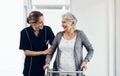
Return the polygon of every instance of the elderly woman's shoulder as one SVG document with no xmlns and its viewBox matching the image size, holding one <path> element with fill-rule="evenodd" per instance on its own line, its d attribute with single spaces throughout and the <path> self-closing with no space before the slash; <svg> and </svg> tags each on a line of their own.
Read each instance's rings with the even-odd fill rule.
<svg viewBox="0 0 120 76">
<path fill-rule="evenodd" d="M 64 31 L 61 31 L 57 32 L 56 36 L 62 36 L 62 35 Z"/>
<path fill-rule="evenodd" d="M 61 34 L 65 31 L 60 31 L 56 34 Z"/>
<path fill-rule="evenodd" d="M 85 32 L 82 30 L 77 30 L 77 33 L 82 36 L 86 36 Z"/>
<path fill-rule="evenodd" d="M 84 33 L 83 30 L 76 29 L 78 30 L 75 30 L 79 33 Z"/>
</svg>

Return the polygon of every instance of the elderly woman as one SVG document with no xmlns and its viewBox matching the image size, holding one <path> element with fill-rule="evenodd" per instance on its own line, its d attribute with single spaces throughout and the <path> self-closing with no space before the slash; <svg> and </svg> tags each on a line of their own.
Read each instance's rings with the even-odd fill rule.
<svg viewBox="0 0 120 76">
<path fill-rule="evenodd" d="M 51 47 L 47 50 L 53 50 L 53 53 L 57 48 L 57 52 L 56 59 L 54 65 L 54 70 L 61 71 L 78 71 L 82 69 L 83 68 L 87 69 L 86 68 L 87 63 L 89 62 L 93 55 L 93 51 L 94 51 L 92 46 L 88 39 L 84 33 L 83 31 L 75 29 L 75 25 L 76 25 L 77 21 L 76 17 L 73 14 L 69 13 L 65 13 L 62 17 L 62 26 L 64 30 L 65 31 L 58 32 L 53 42 Z M 46 60 L 46 65 L 43 67 L 45 68 L 49 67 L 49 65 L 51 58 L 49 55 Z M 84 45 L 87 51 L 87 54 L 85 58 L 83 60 L 83 50 L 82 52 L 83 47 Z M 77 76 L 74 74 L 67 73 L 63 75 L 61 73 L 60 76 Z"/>
</svg>

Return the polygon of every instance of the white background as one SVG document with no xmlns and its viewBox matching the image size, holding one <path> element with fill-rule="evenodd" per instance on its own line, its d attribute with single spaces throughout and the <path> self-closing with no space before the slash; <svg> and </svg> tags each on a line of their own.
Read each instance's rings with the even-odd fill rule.
<svg viewBox="0 0 120 76">
<path fill-rule="evenodd" d="M 23 27 L 23 0 L 2 0 L 4 1 L 0 1 L 0 76 L 22 76 L 22 72 L 23 58 L 23 52 L 19 50 L 19 39 L 20 31 Z"/>
<path fill-rule="evenodd" d="M 72 12 L 77 16 L 79 21 L 77 25 L 77 28 L 81 29 L 85 32 L 92 43 L 95 50 L 94 56 L 90 63 L 88 65 L 87 76 L 120 76 L 119 68 L 117 68 L 117 72 L 115 71 L 115 67 L 119 65 L 119 59 L 116 59 L 117 61 L 114 59 L 120 55 L 120 52 L 118 51 L 117 50 L 117 55 L 115 58 L 116 52 L 115 54 L 116 49 L 119 50 L 119 48 L 118 47 L 115 49 L 116 45 L 115 36 L 115 30 L 114 3 L 115 0 L 89 0 L 88 1 L 84 0 L 72 0 L 71 8 L 71 12 Z M 20 30 L 24 27 L 23 25 L 24 23 L 23 18 L 23 0 L 2 0 L 0 3 L 0 76 L 22 76 L 23 65 L 24 55 L 22 51 L 20 50 L 19 49 L 19 44 Z M 118 44 L 117 46 L 119 46 L 119 42 Z M 119 2 L 119 0 L 116 0 L 117 1 Z M 117 17 L 120 16 L 119 14 Z M 120 30 L 119 28 L 116 29 Z"/>
</svg>

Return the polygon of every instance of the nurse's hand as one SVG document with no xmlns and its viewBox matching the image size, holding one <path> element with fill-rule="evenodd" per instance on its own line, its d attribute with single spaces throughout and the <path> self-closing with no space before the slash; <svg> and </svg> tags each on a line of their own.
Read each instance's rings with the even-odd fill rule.
<svg viewBox="0 0 120 76">
<path fill-rule="evenodd" d="M 43 55 L 52 54 L 52 49 L 50 48 L 48 49 L 44 51 L 43 50 Z"/>
</svg>

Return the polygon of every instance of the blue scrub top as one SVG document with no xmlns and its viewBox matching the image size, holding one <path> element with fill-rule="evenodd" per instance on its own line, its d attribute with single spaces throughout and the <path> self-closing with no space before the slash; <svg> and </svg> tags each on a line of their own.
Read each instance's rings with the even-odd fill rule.
<svg viewBox="0 0 120 76">
<path fill-rule="evenodd" d="M 21 31 L 20 38 L 20 44 L 19 49 L 24 50 L 28 50 L 39 51 L 43 51 L 47 49 L 48 48 L 48 44 L 46 43 L 52 44 L 53 39 L 54 41 L 54 37 L 55 37 L 53 32 L 49 26 L 45 26 L 45 24 L 42 30 L 41 28 L 39 31 L 39 35 L 37 36 L 35 36 L 34 31 L 34 29 L 30 26 L 25 28 Z M 41 56 L 27 56 L 25 57 L 24 68 L 23 74 L 27 76 L 28 76 L 29 71 L 31 75 L 29 76 L 44 76 L 44 72 L 43 67 L 45 65 L 45 61 L 46 55 L 39 55 Z M 27 29 L 27 33 L 26 31 Z M 28 35 L 27 34 L 28 31 Z M 27 36 L 29 35 L 29 37 Z M 32 57 L 32 59 L 30 58 Z"/>
</svg>

